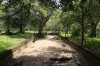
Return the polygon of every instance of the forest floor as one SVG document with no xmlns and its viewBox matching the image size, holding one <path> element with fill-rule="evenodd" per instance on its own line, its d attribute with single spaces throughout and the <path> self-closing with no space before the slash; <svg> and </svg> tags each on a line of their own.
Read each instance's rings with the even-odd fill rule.
<svg viewBox="0 0 100 66">
<path fill-rule="evenodd" d="M 20 66 L 34 66 L 32 65 L 37 66 L 80 66 L 78 65 L 85 66 L 89 66 L 86 64 L 88 64 L 86 60 L 81 56 L 83 55 L 81 55 L 75 50 L 61 40 L 56 40 L 52 39 L 54 38 L 54 36 L 48 35 L 46 39 L 39 39 L 33 43 L 34 42 L 29 42 L 29 44 L 27 48 L 23 50 L 18 54 L 15 54 L 17 55 L 13 57 L 16 59 L 21 59 L 22 61 L 22 65 Z"/>
</svg>

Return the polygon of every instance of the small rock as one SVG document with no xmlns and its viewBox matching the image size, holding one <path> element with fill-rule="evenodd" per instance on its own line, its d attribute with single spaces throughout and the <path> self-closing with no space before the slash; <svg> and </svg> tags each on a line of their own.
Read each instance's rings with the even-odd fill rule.
<svg viewBox="0 0 100 66">
<path fill-rule="evenodd" d="M 66 47 L 66 44 L 62 44 L 63 47 Z"/>
</svg>

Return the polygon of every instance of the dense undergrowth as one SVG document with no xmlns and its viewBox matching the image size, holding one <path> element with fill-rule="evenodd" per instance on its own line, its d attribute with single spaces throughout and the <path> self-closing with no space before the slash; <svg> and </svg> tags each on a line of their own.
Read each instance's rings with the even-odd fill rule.
<svg viewBox="0 0 100 66">
<path fill-rule="evenodd" d="M 85 39 L 84 46 L 86 47 L 97 54 L 100 55 L 100 38 L 94 38 L 86 37 Z M 80 36 L 76 37 L 77 36 L 73 37 L 70 37 L 70 41 L 71 40 L 80 45 L 81 45 L 81 37 Z"/>
<path fill-rule="evenodd" d="M 86 47 L 98 55 L 100 55 L 100 35 L 98 35 L 98 36 L 93 38 L 92 36 L 92 38 L 87 35 L 85 35 L 84 47 L 85 46 Z M 69 34 L 68 36 L 70 40 L 79 45 L 83 45 L 81 43 L 81 36 L 72 36 Z M 61 35 L 64 36 L 64 34 Z"/>
</svg>

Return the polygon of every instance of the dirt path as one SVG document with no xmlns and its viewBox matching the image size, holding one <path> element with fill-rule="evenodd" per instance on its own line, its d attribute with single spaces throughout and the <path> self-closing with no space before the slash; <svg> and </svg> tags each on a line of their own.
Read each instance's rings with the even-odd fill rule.
<svg viewBox="0 0 100 66">
<path fill-rule="evenodd" d="M 84 60 L 81 56 L 82 55 L 77 54 L 79 53 L 73 49 L 62 41 L 61 40 L 57 40 L 51 39 L 55 36 L 48 36 L 47 39 L 41 39 L 36 41 L 35 43 L 31 42 L 30 43 L 30 44 L 27 48 L 22 51 L 20 52 L 22 53 L 17 54 L 16 57 L 21 59 L 22 61 L 22 66 L 51 66 L 49 65 L 54 66 L 78 66 L 78 63 L 81 64 L 83 63 L 84 64 L 85 61 Z M 69 61 L 68 60 L 63 62 L 55 61 L 52 60 L 54 56 L 55 57 L 62 56 L 60 57 L 64 56 L 63 57 L 66 55 L 70 60 L 71 56 L 73 58 L 73 55 L 79 57 L 75 59 L 72 59 Z M 80 65 L 82 66 L 86 66 L 86 63 L 85 65 Z M 66 62 L 67 64 L 68 65 L 65 64 Z M 61 64 L 59 65 L 56 64 Z M 80 60 L 82 61 L 79 61 Z M 54 64 L 56 65 L 53 65 Z"/>
</svg>

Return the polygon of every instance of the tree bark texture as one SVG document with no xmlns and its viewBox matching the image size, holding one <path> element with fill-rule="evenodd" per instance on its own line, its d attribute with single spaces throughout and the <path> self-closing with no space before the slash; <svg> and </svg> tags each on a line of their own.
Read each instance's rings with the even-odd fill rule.
<svg viewBox="0 0 100 66">
<path fill-rule="evenodd" d="M 42 18 L 42 22 L 41 22 L 38 30 L 38 34 L 42 34 L 43 28 L 48 20 L 49 20 L 50 16 L 50 15 L 44 18 Z"/>
<path fill-rule="evenodd" d="M 23 27 L 21 23 L 19 29 L 19 33 L 25 33 L 23 31 Z"/>
<path fill-rule="evenodd" d="M 96 37 L 96 30 L 97 24 L 92 22 L 91 25 L 90 37 Z"/>
</svg>

